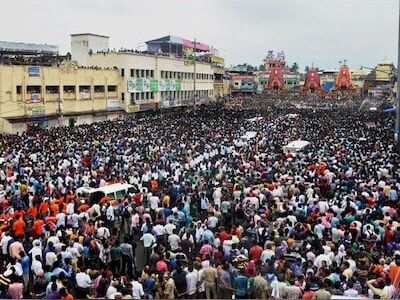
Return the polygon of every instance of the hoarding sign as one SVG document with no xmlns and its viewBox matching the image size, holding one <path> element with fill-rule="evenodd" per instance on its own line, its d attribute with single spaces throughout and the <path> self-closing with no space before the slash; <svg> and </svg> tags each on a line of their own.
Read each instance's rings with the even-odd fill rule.
<svg viewBox="0 0 400 300">
<path fill-rule="evenodd" d="M 28 75 L 31 77 L 39 77 L 40 75 L 40 67 L 38 66 L 32 66 L 28 67 Z"/>
</svg>

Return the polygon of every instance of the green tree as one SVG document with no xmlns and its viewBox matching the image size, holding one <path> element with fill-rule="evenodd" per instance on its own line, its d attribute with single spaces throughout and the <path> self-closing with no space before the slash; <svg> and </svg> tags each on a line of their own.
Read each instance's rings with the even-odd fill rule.
<svg viewBox="0 0 400 300">
<path fill-rule="evenodd" d="M 294 73 L 297 73 L 299 69 L 299 64 L 298 66 L 297 62 L 294 62 L 290 68 L 290 71 Z"/>
<path fill-rule="evenodd" d="M 309 72 L 310 68 L 311 67 L 307 66 L 305 68 L 305 73 L 307 74 Z"/>
<path fill-rule="evenodd" d="M 260 71 L 265 71 L 265 65 L 263 64 L 261 64 L 258 69 Z"/>
</svg>

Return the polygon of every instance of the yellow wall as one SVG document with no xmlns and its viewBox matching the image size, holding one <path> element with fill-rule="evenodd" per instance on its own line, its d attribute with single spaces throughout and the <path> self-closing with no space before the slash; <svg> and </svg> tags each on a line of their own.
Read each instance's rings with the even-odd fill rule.
<svg viewBox="0 0 400 300">
<path fill-rule="evenodd" d="M 107 111 L 107 99 L 120 99 L 119 86 L 119 71 L 114 69 L 99 69 L 79 68 L 71 62 L 68 62 L 59 67 L 40 67 L 40 76 L 30 76 L 28 72 L 28 66 L 16 66 L 0 65 L 0 131 L 4 131 L 9 132 L 10 126 L 5 119 L 16 118 L 28 118 L 40 116 L 49 116 L 58 114 L 58 99 L 60 99 L 60 104 L 63 114 L 76 114 L 78 113 Z M 83 95 L 89 99 L 82 100 L 82 95 L 79 90 L 79 86 L 89 86 L 88 94 Z M 71 86 L 75 87 L 75 93 L 68 93 L 64 92 L 64 86 Z M 46 88 L 50 86 L 58 87 L 59 93 L 49 93 Z M 40 88 L 40 93 L 31 94 L 28 89 L 33 86 Z M 95 86 L 104 86 L 104 92 L 95 92 Z M 37 103 L 30 101 L 34 96 L 43 99 Z M 116 92 L 108 92 L 108 86 L 116 86 Z"/>
</svg>

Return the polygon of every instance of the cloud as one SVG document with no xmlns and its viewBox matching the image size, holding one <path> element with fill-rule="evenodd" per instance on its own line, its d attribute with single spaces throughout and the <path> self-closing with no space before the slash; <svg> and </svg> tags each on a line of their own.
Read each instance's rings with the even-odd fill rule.
<svg viewBox="0 0 400 300">
<path fill-rule="evenodd" d="M 147 40 L 170 34 L 181 36 L 190 39 L 196 38 L 200 41 L 220 49 L 228 64 L 236 64 L 245 62 L 259 66 L 269 49 L 284 50 L 290 63 L 297 61 L 302 68 L 312 63 L 323 68 L 336 68 L 339 60 L 346 58 L 353 67 L 362 65 L 373 66 L 386 56 L 394 62 L 397 52 L 398 2 L 394 0 L 173 0 L 35 0 L 2 0 L 2 17 L 0 21 L 0 40 L 38 42 L 59 45 L 62 52 L 70 51 L 70 33 L 89 32 L 111 35 L 111 47 L 118 48 L 122 47 L 133 48 Z"/>
</svg>

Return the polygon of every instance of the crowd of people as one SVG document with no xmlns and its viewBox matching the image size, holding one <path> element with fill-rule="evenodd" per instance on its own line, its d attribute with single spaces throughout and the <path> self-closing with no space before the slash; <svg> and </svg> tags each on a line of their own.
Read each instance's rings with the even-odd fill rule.
<svg viewBox="0 0 400 300">
<path fill-rule="evenodd" d="M 329 299 L 335 296 L 392 299 L 397 298 L 400 276 L 399 177 L 399 159 L 392 142 L 394 119 L 392 115 L 375 112 L 362 112 L 351 106 L 336 104 L 321 108 L 315 98 L 315 107 L 297 106 L 282 97 L 270 100 L 261 98 L 232 109 L 216 105 L 139 116 L 133 119 L 109 121 L 74 127 L 54 128 L 16 135 L 0 135 L 0 245 L 1 253 L 0 298 L 88 299 L 202 299 Z M 80 192 L 84 188 L 98 188 L 117 183 L 126 183 L 134 187 L 116 199 L 104 196 L 97 199 Z M 310 141 L 309 147 L 296 152 L 284 151 L 284 146 L 294 140 Z"/>
</svg>

